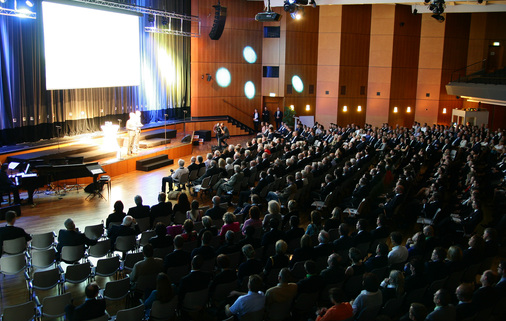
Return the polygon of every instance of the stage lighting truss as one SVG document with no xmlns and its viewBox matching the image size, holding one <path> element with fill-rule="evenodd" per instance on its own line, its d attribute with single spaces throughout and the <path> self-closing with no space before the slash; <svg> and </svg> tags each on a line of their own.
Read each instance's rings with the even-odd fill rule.
<svg viewBox="0 0 506 321">
<path fill-rule="evenodd" d="M 26 6 L 22 6 L 21 8 L 18 8 L 18 2 L 11 0 L 0 0 L 0 15 L 2 15 L 23 18 L 36 19 L 36 13 L 30 10 L 31 7 L 33 7 L 33 2 L 29 1 L 26 2 Z M 28 3 L 32 4 L 30 7 Z M 20 2 L 25 2 L 20 0 Z"/>
<path fill-rule="evenodd" d="M 432 17 L 440 22 L 442 22 L 446 19 L 442 15 L 444 12 L 446 5 L 444 0 L 433 0 L 432 2 L 428 1 L 424 1 L 428 6 L 429 10 L 433 13 Z"/>
<path fill-rule="evenodd" d="M 195 16 L 191 16 L 173 13 L 124 3 L 120 3 L 101 0 L 71 0 L 71 1 L 96 5 L 111 8 L 120 9 L 133 12 L 141 13 L 145 15 L 152 15 L 154 18 L 154 22 L 152 27 L 145 27 L 145 32 L 166 34 L 190 37 L 199 37 L 201 32 L 201 22 L 199 18 Z M 184 25 L 190 25 L 190 31 L 184 31 Z M 162 28 L 158 28 L 157 21 L 160 19 Z M 163 24 L 164 20 L 168 24 Z"/>
</svg>

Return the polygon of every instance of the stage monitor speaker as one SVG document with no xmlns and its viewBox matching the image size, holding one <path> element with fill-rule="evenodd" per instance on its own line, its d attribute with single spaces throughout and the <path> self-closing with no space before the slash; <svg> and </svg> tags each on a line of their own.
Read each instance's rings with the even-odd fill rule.
<svg viewBox="0 0 506 321">
<path fill-rule="evenodd" d="M 219 5 L 212 5 L 215 9 L 215 17 L 214 21 L 213 26 L 209 34 L 209 37 L 213 40 L 219 40 L 223 32 L 225 25 L 227 13 L 227 7 L 222 6 L 218 4 Z"/>
<path fill-rule="evenodd" d="M 21 208 L 19 204 L 15 205 L 3 207 L 0 208 L 0 220 L 5 220 L 5 214 L 6 212 L 11 210 L 16 212 L 16 216 L 21 216 Z"/>
<path fill-rule="evenodd" d="M 188 135 L 184 136 L 181 141 L 181 143 L 190 143 L 191 141 L 191 136 L 189 133 Z"/>
</svg>

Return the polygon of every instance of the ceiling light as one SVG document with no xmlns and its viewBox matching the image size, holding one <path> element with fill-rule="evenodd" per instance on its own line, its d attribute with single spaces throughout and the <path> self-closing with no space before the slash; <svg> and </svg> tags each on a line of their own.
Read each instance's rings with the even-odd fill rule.
<svg viewBox="0 0 506 321">
<path fill-rule="evenodd" d="M 308 103 L 306 106 L 306 111 L 310 111 L 310 106 Z"/>
<path fill-rule="evenodd" d="M 411 108 L 412 107 L 408 106 L 406 112 L 409 113 L 411 112 Z"/>
<path fill-rule="evenodd" d="M 362 111 L 362 107 L 360 105 L 357 107 L 357 111 L 360 112 Z"/>
<path fill-rule="evenodd" d="M 394 107 L 393 112 L 396 113 L 398 112 L 398 107 Z"/>
<path fill-rule="evenodd" d="M 343 112 L 347 112 L 347 106 L 345 106 L 347 105 L 343 106 Z"/>
</svg>

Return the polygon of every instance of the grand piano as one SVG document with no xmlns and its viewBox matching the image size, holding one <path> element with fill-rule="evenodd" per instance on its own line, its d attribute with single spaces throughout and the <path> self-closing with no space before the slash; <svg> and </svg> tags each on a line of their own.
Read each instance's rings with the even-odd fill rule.
<svg viewBox="0 0 506 321">
<path fill-rule="evenodd" d="M 22 188 L 28 191 L 28 199 L 30 204 L 33 204 L 33 195 L 36 189 L 51 185 L 51 183 L 63 180 L 89 177 L 93 177 L 93 183 L 97 184 L 98 175 L 105 173 L 105 172 L 98 162 L 93 163 L 79 164 L 51 165 L 45 164 L 34 164 L 32 167 L 30 163 L 26 164 L 31 170 L 20 173 L 16 176 L 16 183 Z"/>
</svg>

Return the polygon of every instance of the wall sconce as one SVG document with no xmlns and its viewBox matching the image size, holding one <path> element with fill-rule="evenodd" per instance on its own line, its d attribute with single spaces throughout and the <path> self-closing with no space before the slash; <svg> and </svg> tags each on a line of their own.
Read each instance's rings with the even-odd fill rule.
<svg viewBox="0 0 506 321">
<path fill-rule="evenodd" d="M 343 112 L 347 112 L 347 110 L 348 110 L 346 105 L 344 106 L 343 107 Z"/>
<path fill-rule="evenodd" d="M 310 106 L 308 103 L 306 106 L 306 111 L 310 111 Z"/>
<path fill-rule="evenodd" d="M 444 107 L 442 113 L 445 114 L 447 113 L 447 109 L 445 108 Z"/>
<path fill-rule="evenodd" d="M 394 107 L 393 112 L 396 113 L 398 112 L 398 107 Z"/>
<path fill-rule="evenodd" d="M 274 93 L 270 93 L 269 96 L 272 97 L 276 97 L 276 94 Z"/>
<path fill-rule="evenodd" d="M 294 110 L 294 105 L 290 105 L 290 108 L 293 112 Z"/>
<path fill-rule="evenodd" d="M 357 107 L 357 111 L 360 112 L 362 111 L 362 107 L 360 105 Z"/>
<path fill-rule="evenodd" d="M 410 113 L 411 112 L 411 108 L 412 107 L 408 106 L 406 111 L 408 112 L 406 113 Z"/>
</svg>

